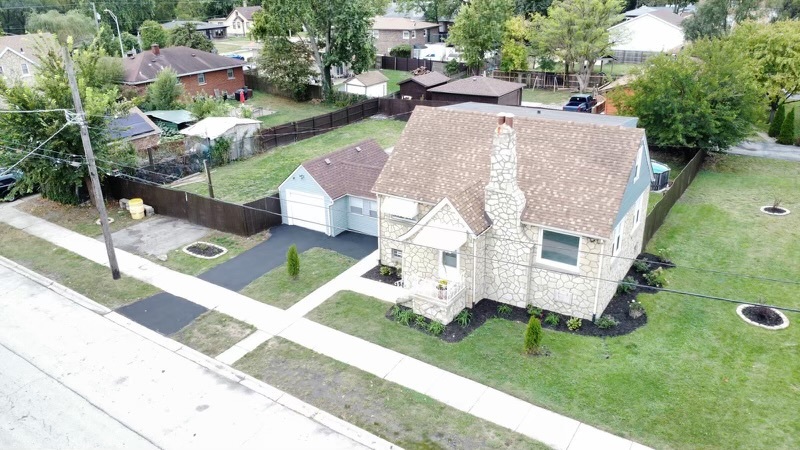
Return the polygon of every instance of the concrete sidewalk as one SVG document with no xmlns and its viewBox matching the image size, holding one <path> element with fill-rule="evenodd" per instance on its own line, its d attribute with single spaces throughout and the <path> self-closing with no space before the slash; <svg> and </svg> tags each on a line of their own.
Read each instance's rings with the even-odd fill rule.
<svg viewBox="0 0 800 450">
<path fill-rule="evenodd" d="M 385 348 L 310 321 L 298 315 L 324 299 L 324 290 L 314 297 L 302 300 L 292 312 L 286 311 L 252 300 L 237 293 L 189 276 L 178 273 L 126 252 L 117 251 L 121 272 L 207 308 L 216 310 L 253 325 L 260 330 L 259 337 L 239 344 L 240 352 L 276 335 L 385 379 L 430 396 L 446 404 L 538 440 L 558 449 L 578 450 L 585 449 L 640 449 L 645 447 L 566 417 L 535 406 L 486 386 Z M 0 207 L 0 220 L 106 266 L 105 249 L 101 243 L 14 209 Z M 368 295 L 380 294 L 382 288 Z"/>
</svg>

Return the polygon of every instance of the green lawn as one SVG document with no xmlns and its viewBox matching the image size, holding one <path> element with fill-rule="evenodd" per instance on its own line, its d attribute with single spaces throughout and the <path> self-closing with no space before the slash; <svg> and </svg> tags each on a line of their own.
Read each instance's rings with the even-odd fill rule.
<svg viewBox="0 0 800 450">
<path fill-rule="evenodd" d="M 324 134 L 272 150 L 249 159 L 235 162 L 215 169 L 212 174 L 216 198 L 231 202 L 244 203 L 276 193 L 279 185 L 303 161 L 332 152 L 346 146 L 371 138 L 375 139 L 385 148 L 394 145 L 405 126 L 405 121 L 366 119 L 360 122 L 340 128 Z M 176 188 L 202 195 L 208 195 L 205 183 L 195 183 Z"/>
<path fill-rule="evenodd" d="M 260 44 L 254 42 L 248 37 L 231 36 L 225 39 L 216 39 L 212 41 L 215 47 L 219 53 L 226 53 L 236 51 L 240 49 L 245 46 L 253 44 L 260 47 Z"/>
<path fill-rule="evenodd" d="M 406 449 L 434 450 L 447 448 L 470 449 L 488 448 L 493 449 L 546 449 L 544 445 L 511 431 L 465 413 L 409 389 L 357 369 L 278 337 L 274 337 L 235 363 L 235 367 L 302 400 Z"/>
<path fill-rule="evenodd" d="M 562 105 L 566 103 L 572 94 L 572 92 L 568 90 L 559 90 L 555 91 L 546 89 L 523 89 L 523 93 L 522 100 L 528 102 L 534 102 L 546 104 Z"/>
<path fill-rule="evenodd" d="M 224 314 L 214 311 L 208 311 L 194 320 L 190 324 L 171 336 L 171 338 L 213 358 L 219 355 L 255 331 L 255 327 Z"/>
<path fill-rule="evenodd" d="M 800 422 L 797 417 L 800 371 L 798 314 L 787 314 L 793 325 L 777 333 L 750 326 L 737 317 L 734 304 L 674 294 L 639 295 L 650 317 L 646 326 L 630 335 L 607 339 L 583 337 L 545 330 L 544 343 L 552 356 L 533 358 L 522 355 L 524 325 L 494 318 L 460 343 L 450 344 L 385 319 L 386 303 L 353 293 L 340 293 L 308 315 L 311 319 L 422 360 L 600 428 L 656 448 L 716 449 L 721 447 L 755 449 L 800 448 Z M 711 170 L 703 170 L 675 207 L 648 249 L 665 248 L 679 266 L 702 267 L 789 280 L 800 280 L 800 214 L 800 164 L 744 157 L 728 156 L 719 159 Z M 668 272 L 669 288 L 750 301 L 758 300 L 794 308 L 800 307 L 796 286 L 675 268 Z M 774 192 L 783 193 L 784 205 L 795 212 L 785 217 L 771 217 L 758 212 L 761 206 L 771 203 Z"/>
<path fill-rule="evenodd" d="M 154 258 L 150 258 L 155 262 L 176 271 L 190 275 L 198 275 L 216 266 L 229 260 L 269 238 L 269 232 L 263 232 L 247 237 L 240 236 L 219 231 L 213 231 L 199 241 L 214 243 L 227 249 L 228 253 L 213 259 L 206 259 L 194 257 L 183 252 L 183 247 L 170 251 L 167 255 L 167 261 L 161 261 Z"/>
<path fill-rule="evenodd" d="M 41 197 L 27 199 L 20 204 L 14 206 L 18 209 L 68 229 L 90 237 L 96 237 L 102 235 L 101 226 L 95 223 L 99 218 L 99 213 L 94 206 L 65 205 Z M 112 233 L 132 225 L 148 220 L 148 218 L 137 220 L 132 219 L 129 212 L 119 208 L 118 202 L 110 201 L 106 205 L 108 216 L 115 221 L 109 225 Z"/>
<path fill-rule="evenodd" d="M 400 90 L 398 83 L 404 80 L 412 77 L 412 73 L 405 71 L 390 70 L 386 69 L 384 70 L 380 70 L 389 80 L 387 84 L 387 92 L 389 93 L 396 92 Z"/>
<path fill-rule="evenodd" d="M 306 296 L 343 272 L 357 262 L 356 260 L 333 251 L 319 248 L 312 248 L 300 254 L 300 274 L 296 280 L 289 277 L 285 263 L 255 280 L 242 290 L 242 294 L 254 299 L 283 309 L 287 309 Z"/>
<path fill-rule="evenodd" d="M 0 254 L 93 300 L 110 308 L 114 309 L 155 294 L 160 291 L 151 285 L 124 276 L 118 280 L 113 280 L 109 269 L 50 243 L 4 224 L 0 224 Z"/>
<path fill-rule="evenodd" d="M 275 112 L 269 115 L 263 116 L 258 118 L 266 128 L 305 119 L 337 110 L 337 107 L 323 103 L 317 104 L 309 102 L 298 102 L 284 97 L 256 91 L 253 96 L 248 102 L 251 106 L 264 108 Z"/>
</svg>

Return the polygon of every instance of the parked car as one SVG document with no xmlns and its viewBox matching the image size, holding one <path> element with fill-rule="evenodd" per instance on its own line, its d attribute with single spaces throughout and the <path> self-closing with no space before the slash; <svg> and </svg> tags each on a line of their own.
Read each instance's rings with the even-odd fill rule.
<svg viewBox="0 0 800 450">
<path fill-rule="evenodd" d="M 22 176 L 22 172 L 18 170 L 13 170 L 9 172 L 4 174 L 6 170 L 5 168 L 0 168 L 0 178 L 0 201 L 6 200 L 14 186 L 17 182 Z M 8 200 L 13 200 L 13 198 L 8 198 Z"/>
<path fill-rule="evenodd" d="M 597 104 L 597 100 L 593 96 L 589 94 L 578 94 L 570 97 L 568 103 L 563 106 L 562 110 L 566 111 L 583 112 L 591 112 L 593 107 Z"/>
</svg>

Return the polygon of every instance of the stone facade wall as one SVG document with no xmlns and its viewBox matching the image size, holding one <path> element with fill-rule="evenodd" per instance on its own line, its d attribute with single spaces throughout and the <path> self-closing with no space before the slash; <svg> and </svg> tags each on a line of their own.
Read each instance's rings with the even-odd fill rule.
<svg viewBox="0 0 800 450">
<path fill-rule="evenodd" d="M 9 83 L 21 82 L 25 84 L 32 84 L 35 78 L 34 74 L 37 69 L 37 67 L 29 61 L 22 57 L 11 51 L 7 51 L 0 60 L 0 65 L 3 71 L 2 78 Z M 24 75 L 22 72 L 22 64 L 27 64 L 28 70 L 28 75 Z"/>
<path fill-rule="evenodd" d="M 398 238 L 409 231 L 415 225 L 415 221 L 398 220 L 393 218 L 379 210 L 379 227 L 381 239 L 379 241 L 379 257 L 382 264 L 398 267 L 400 264 L 392 259 L 391 252 L 393 248 L 403 251 L 405 257 L 404 243 L 393 240 Z M 419 218 L 423 217 L 432 209 L 432 205 L 418 203 Z M 385 196 L 379 196 L 379 207 L 381 209 Z"/>
<path fill-rule="evenodd" d="M 448 305 L 442 302 L 432 301 L 429 299 L 424 299 L 417 296 L 412 296 L 412 310 L 416 313 L 435 321 L 445 324 L 450 323 L 459 312 L 465 308 L 465 295 Z"/>
</svg>

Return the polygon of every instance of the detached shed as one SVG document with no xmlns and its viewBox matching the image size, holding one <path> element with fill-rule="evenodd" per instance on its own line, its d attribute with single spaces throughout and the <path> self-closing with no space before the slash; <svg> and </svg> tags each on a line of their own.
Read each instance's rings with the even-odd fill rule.
<svg viewBox="0 0 800 450">
<path fill-rule="evenodd" d="M 438 72 L 431 72 L 426 74 L 413 77 L 399 82 L 400 92 L 401 98 L 416 99 L 430 99 L 430 94 L 427 93 L 428 89 L 442 85 L 450 81 L 450 78 L 443 74 Z"/>
<path fill-rule="evenodd" d="M 183 129 L 189 126 L 198 120 L 193 118 L 192 114 L 188 111 L 180 109 L 182 110 L 155 110 L 147 112 L 146 115 L 152 119 L 163 129 L 169 129 L 176 131 Z"/>
<path fill-rule="evenodd" d="M 430 100 L 457 102 L 474 102 L 496 104 L 512 106 L 520 106 L 522 99 L 522 90 L 525 85 L 482 76 L 475 76 L 461 79 L 432 88 L 427 90 Z"/>
<path fill-rule="evenodd" d="M 109 136 L 112 141 L 119 142 L 128 142 L 138 151 L 142 151 L 154 146 L 158 143 L 161 136 L 162 130 L 152 121 L 137 107 L 133 107 L 127 116 L 114 119 L 110 121 L 107 127 Z"/>
<path fill-rule="evenodd" d="M 379 71 L 368 71 L 351 77 L 345 81 L 345 92 L 360 95 L 364 95 L 371 98 L 387 96 L 387 86 L 388 78 Z"/>
<path fill-rule="evenodd" d="M 378 217 L 377 196 L 371 190 L 389 156 L 375 140 L 368 140 L 302 163 L 292 173 L 279 187 L 283 223 L 319 231 L 331 236 L 336 236 L 344 231 L 351 230 L 375 236 L 378 236 Z"/>
<path fill-rule="evenodd" d="M 187 137 L 185 141 L 185 148 L 188 153 L 208 152 L 217 140 L 224 138 L 231 142 L 229 157 L 233 160 L 253 154 L 255 146 L 255 138 L 261 124 L 258 120 L 229 117 L 209 117 L 179 132 Z"/>
</svg>

